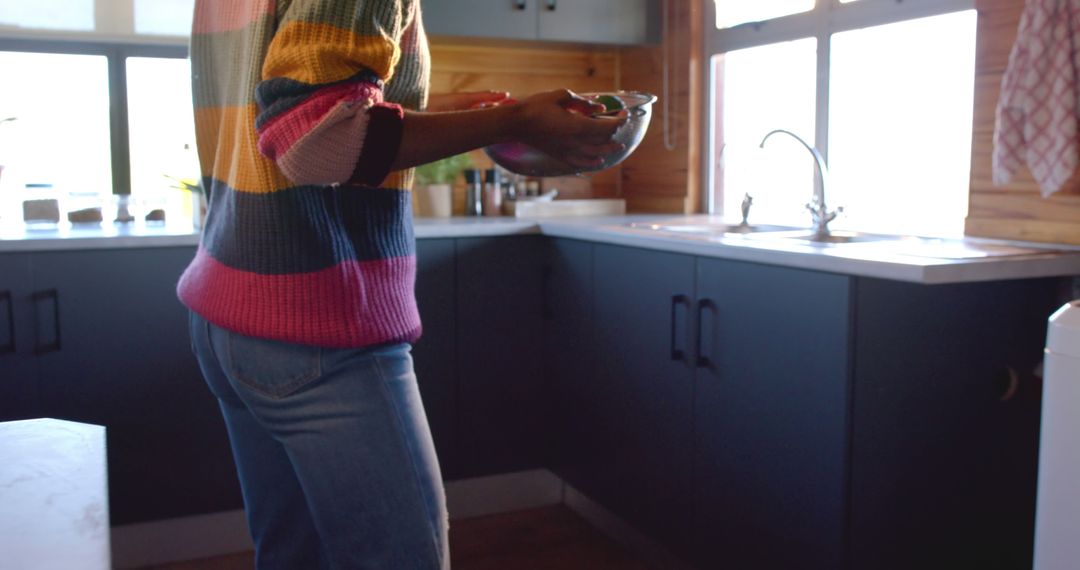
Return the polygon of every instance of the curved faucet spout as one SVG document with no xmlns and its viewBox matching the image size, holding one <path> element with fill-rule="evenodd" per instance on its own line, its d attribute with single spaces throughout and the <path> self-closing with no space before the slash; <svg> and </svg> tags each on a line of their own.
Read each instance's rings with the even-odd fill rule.
<svg viewBox="0 0 1080 570">
<path fill-rule="evenodd" d="M 819 151 L 793 132 L 783 129 L 775 129 L 764 136 L 760 143 L 758 148 L 764 148 L 766 141 L 775 134 L 782 133 L 792 137 L 811 153 L 816 163 L 818 179 L 814 189 L 813 199 L 811 203 L 807 204 L 807 208 L 811 211 L 815 234 L 823 238 L 829 234 L 828 225 L 843 208 L 839 208 L 835 211 L 828 211 L 825 200 L 825 191 L 828 174 L 827 166 L 823 157 Z"/>
</svg>

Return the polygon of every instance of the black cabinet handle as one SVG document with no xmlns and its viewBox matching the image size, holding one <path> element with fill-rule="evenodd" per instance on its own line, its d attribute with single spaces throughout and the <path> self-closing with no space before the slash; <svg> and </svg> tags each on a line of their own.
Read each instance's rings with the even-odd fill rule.
<svg viewBox="0 0 1080 570">
<path fill-rule="evenodd" d="M 514 4 L 514 9 L 519 11 L 523 11 L 527 9 L 527 0 L 516 0 Z"/>
<path fill-rule="evenodd" d="M 713 364 L 709 356 L 704 353 L 702 347 L 703 345 L 702 340 L 704 327 L 702 325 L 704 320 L 703 316 L 706 308 L 715 310 L 717 306 L 711 299 L 702 299 L 698 301 L 697 312 L 696 355 L 697 353 L 696 366 L 700 368 L 711 368 Z"/>
<path fill-rule="evenodd" d="M 59 306 L 59 297 L 57 289 L 50 289 L 42 291 L 36 292 L 32 296 L 32 300 L 36 308 L 40 302 L 51 299 L 53 311 L 53 340 L 49 343 L 42 343 L 40 328 L 40 320 L 38 320 L 38 325 L 35 335 L 35 339 L 34 354 L 38 355 L 61 350 L 61 344 Z"/>
<path fill-rule="evenodd" d="M 549 11 L 556 11 L 557 7 L 557 0 L 546 0 L 546 9 Z"/>
<path fill-rule="evenodd" d="M 685 295 L 679 294 L 673 296 L 671 300 L 670 315 L 670 352 L 672 361 L 686 361 L 686 357 L 685 350 L 678 346 L 677 306 L 682 305 L 689 311 L 690 305 L 689 298 Z"/>
<path fill-rule="evenodd" d="M 0 292 L 0 302 L 5 303 L 8 319 L 8 340 L 4 345 L 0 346 L 0 354 L 15 353 L 15 321 L 12 295 L 11 290 Z"/>
</svg>

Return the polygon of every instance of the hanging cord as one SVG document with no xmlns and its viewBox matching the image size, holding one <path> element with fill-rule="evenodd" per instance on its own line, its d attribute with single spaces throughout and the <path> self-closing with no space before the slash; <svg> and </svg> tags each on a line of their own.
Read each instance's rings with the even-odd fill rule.
<svg viewBox="0 0 1080 570">
<path fill-rule="evenodd" d="M 669 16 L 669 0 L 662 0 L 662 72 L 663 84 L 662 88 L 663 102 L 663 143 L 666 150 L 671 151 L 676 150 L 675 122 L 669 118 L 674 109 L 671 100 L 671 86 L 670 44 L 671 38 Z"/>
</svg>

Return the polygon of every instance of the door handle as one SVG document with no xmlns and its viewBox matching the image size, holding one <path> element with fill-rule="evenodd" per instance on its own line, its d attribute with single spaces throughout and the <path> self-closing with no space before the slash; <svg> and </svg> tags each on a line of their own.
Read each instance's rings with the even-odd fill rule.
<svg viewBox="0 0 1080 570">
<path fill-rule="evenodd" d="M 699 300 L 697 308 L 697 320 L 696 351 L 697 357 L 696 362 L 696 366 L 700 368 L 711 368 L 713 363 L 710 357 L 703 352 L 702 334 L 705 309 L 710 309 L 717 310 L 717 305 L 711 300 L 706 298 Z"/>
<path fill-rule="evenodd" d="M 548 11 L 556 11 L 557 7 L 557 0 L 546 0 L 545 4 Z"/>
<path fill-rule="evenodd" d="M 527 0 L 516 0 L 514 3 L 514 9 L 519 11 L 523 11 L 527 9 Z"/>
<path fill-rule="evenodd" d="M 689 298 L 685 295 L 679 294 L 673 296 L 671 300 L 670 313 L 670 350 L 671 360 L 676 361 L 686 361 L 686 354 L 684 349 L 679 347 L 678 339 L 677 312 L 677 307 L 682 304 L 688 312 L 690 308 L 690 303 Z"/>
<path fill-rule="evenodd" d="M 15 353 L 15 322 L 13 300 L 11 290 L 0 292 L 0 302 L 5 303 L 8 319 L 8 339 L 6 343 L 0 347 L 0 354 Z"/>
<path fill-rule="evenodd" d="M 54 288 L 36 292 L 31 296 L 36 309 L 41 301 L 51 300 L 53 311 L 53 337 L 52 342 L 46 343 L 42 343 L 40 321 L 40 312 L 35 309 L 35 314 L 38 319 L 35 334 L 35 343 L 33 352 L 37 355 L 58 351 L 61 349 L 61 335 L 59 309 L 59 299 L 58 290 Z"/>
</svg>

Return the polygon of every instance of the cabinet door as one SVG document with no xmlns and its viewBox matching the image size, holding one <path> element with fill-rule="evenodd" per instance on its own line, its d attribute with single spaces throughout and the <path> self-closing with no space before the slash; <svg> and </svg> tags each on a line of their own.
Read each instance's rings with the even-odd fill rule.
<svg viewBox="0 0 1080 570">
<path fill-rule="evenodd" d="M 424 25 L 427 33 L 437 35 L 501 38 L 532 40 L 536 39 L 538 17 L 537 4 L 540 0 L 423 0 L 422 5 Z"/>
<path fill-rule="evenodd" d="M 30 300 L 32 288 L 31 273 L 31 255 L 24 253 L 0 254 L 0 421 L 5 421 L 37 417 L 39 413 L 38 402 L 38 371 L 33 352 L 33 334 L 30 310 Z"/>
<path fill-rule="evenodd" d="M 592 279 L 593 247 L 590 243 L 564 239 L 549 241 L 545 283 L 544 372 L 548 382 L 548 418 L 553 441 L 547 457 L 550 468 L 569 484 L 581 491 L 597 488 L 600 484 L 589 477 L 598 471 L 593 461 L 603 456 L 597 436 L 602 428 L 597 412 L 603 399 L 611 397 L 594 378 L 593 307 L 593 288 Z"/>
<path fill-rule="evenodd" d="M 177 300 L 175 289 L 179 275 L 194 255 L 194 247 L 36 253 L 34 257 L 35 311 L 41 344 L 55 345 L 39 356 L 42 405 L 47 416 L 106 426 L 111 517 L 113 525 L 241 508 L 242 504 L 223 420 L 216 402 L 203 380 L 190 347 L 186 310 Z"/>
<path fill-rule="evenodd" d="M 427 418 L 433 435 L 443 477 L 448 480 L 456 478 L 458 469 L 454 453 L 456 402 L 456 349 L 454 315 L 456 303 L 455 294 L 455 247 L 453 239 L 417 239 L 417 277 L 415 291 L 424 332 L 413 348 L 414 364 Z"/>
<path fill-rule="evenodd" d="M 542 357 L 542 316 L 543 244 L 539 236 L 458 239 L 457 244 L 456 288 L 457 294 L 456 332 L 458 363 L 458 420 L 456 456 L 460 458 L 460 475 L 467 477 L 537 468 L 543 464 L 539 451 L 544 442 L 547 418 L 543 414 Z"/>
<path fill-rule="evenodd" d="M 1035 370 L 1043 358 L 1048 317 L 1065 300 L 1058 297 L 1058 280 L 1046 279 L 927 286 L 871 279 L 858 279 L 853 423 L 851 552 L 853 569 L 968 568 L 1031 569 L 1033 547 L 1041 389 Z"/>
<path fill-rule="evenodd" d="M 636 44 L 654 41 L 658 34 L 659 20 L 658 0 L 531 0 L 539 3 L 539 39 L 546 40 L 619 44 Z"/>
<path fill-rule="evenodd" d="M 594 428 L 597 436 L 593 472 L 589 478 L 595 487 L 583 490 L 640 529 L 677 548 L 689 534 L 692 425 L 693 372 L 688 362 L 689 352 L 688 300 L 693 298 L 694 262 L 690 256 L 599 244 L 594 251 L 596 395 Z"/>
<path fill-rule="evenodd" d="M 701 259 L 698 266 L 699 330 L 701 346 L 696 385 L 695 498 L 698 557 L 705 567 L 829 569 L 842 568 L 845 516 L 849 367 L 849 277 L 724 260 Z"/>
</svg>

